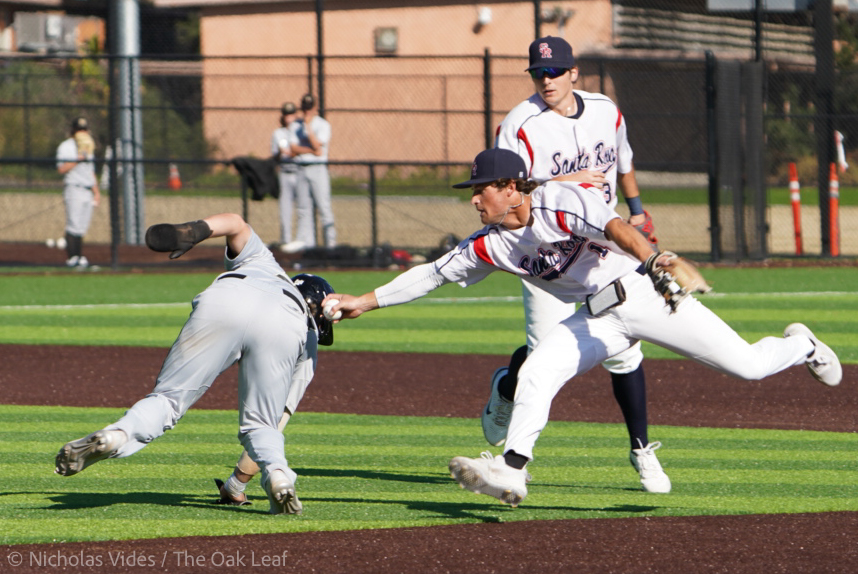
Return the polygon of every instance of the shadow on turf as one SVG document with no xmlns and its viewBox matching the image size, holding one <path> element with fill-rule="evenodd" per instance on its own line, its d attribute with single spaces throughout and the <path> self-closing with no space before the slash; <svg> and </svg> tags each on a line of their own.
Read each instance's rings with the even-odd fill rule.
<svg viewBox="0 0 858 574">
<path fill-rule="evenodd" d="M 48 510 L 70 510 L 105 507 L 122 504 L 140 504 L 164 506 L 172 506 L 193 507 L 239 511 L 242 507 L 227 505 L 219 505 L 215 504 L 219 497 L 213 492 L 211 496 L 204 496 L 176 493 L 150 492 L 143 492 L 123 493 L 79 492 L 57 493 L 47 497 L 55 504 L 46 508 Z M 267 512 L 267 502 L 265 508 Z"/>
<path fill-rule="evenodd" d="M 305 468 L 295 468 L 299 476 L 330 478 L 357 478 L 371 480 L 379 480 L 429 484 L 449 484 L 452 479 L 448 473 L 433 475 L 421 475 L 405 474 L 389 472 L 347 469 L 333 469 Z M 570 488 L 601 491 L 608 490 L 627 492 L 641 492 L 640 486 L 629 487 L 619 486 L 572 484 L 562 484 L 540 483 L 540 487 Z"/>
<path fill-rule="evenodd" d="M 413 483 L 440 484 L 449 482 L 449 475 L 433 476 L 425 475 L 405 474 L 390 472 L 347 469 L 332 469 L 310 468 L 301 467 L 294 469 L 299 476 L 329 478 L 357 478 L 371 480 L 381 480 Z"/>
<path fill-rule="evenodd" d="M 477 503 L 416 501 L 362 498 L 317 498 L 310 495 L 300 497 L 304 503 L 309 505 L 305 517 L 312 518 L 312 503 L 404 506 L 408 509 L 429 515 L 458 520 L 472 520 L 488 523 L 505 523 L 504 516 L 511 512 L 526 513 L 530 511 L 592 512 L 624 515 L 652 512 L 658 507 L 639 505 L 623 505 L 604 507 L 553 506 L 525 504 L 515 509 L 484 497 Z M 259 514 L 268 514 L 266 499 L 257 504 L 241 507 L 215 504 L 218 497 L 156 492 L 112 493 L 73 492 L 69 493 L 57 493 L 47 497 L 54 503 L 45 510 L 74 510 L 105 507 L 124 504 L 135 504 L 212 509 Z M 434 481 L 416 480 L 414 482 L 432 482 Z M 487 517 L 486 512 L 494 513 Z"/>
</svg>

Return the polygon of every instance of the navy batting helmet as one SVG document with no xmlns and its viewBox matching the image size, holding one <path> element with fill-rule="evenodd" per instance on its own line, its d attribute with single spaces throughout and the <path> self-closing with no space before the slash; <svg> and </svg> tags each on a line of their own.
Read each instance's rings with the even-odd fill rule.
<svg viewBox="0 0 858 574">
<path fill-rule="evenodd" d="M 292 277 L 292 280 L 304 299 L 317 327 L 318 344 L 328 346 L 333 344 L 333 323 L 323 316 L 322 303 L 326 296 L 335 292 L 332 286 L 324 279 L 315 275 L 303 273 Z"/>
</svg>

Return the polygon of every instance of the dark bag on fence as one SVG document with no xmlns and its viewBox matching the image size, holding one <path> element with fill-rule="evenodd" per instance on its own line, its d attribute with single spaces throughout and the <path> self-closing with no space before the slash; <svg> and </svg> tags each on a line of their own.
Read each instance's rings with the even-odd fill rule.
<svg viewBox="0 0 858 574">
<path fill-rule="evenodd" d="M 275 199 L 279 198 L 280 192 L 276 161 L 272 159 L 259 159 L 251 157 L 236 157 L 231 162 L 242 178 L 242 184 L 250 188 L 252 192 L 251 200 L 262 201 L 268 194 Z"/>
</svg>

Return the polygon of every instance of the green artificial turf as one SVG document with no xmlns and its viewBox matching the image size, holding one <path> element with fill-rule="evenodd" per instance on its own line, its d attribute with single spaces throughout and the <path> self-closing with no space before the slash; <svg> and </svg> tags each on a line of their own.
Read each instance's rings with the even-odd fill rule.
<svg viewBox="0 0 858 574">
<path fill-rule="evenodd" d="M 0 343 L 96 345 L 170 346 L 189 313 L 191 298 L 210 283 L 215 274 L 195 274 L 0 276 L 0 323 Z M 335 350 L 345 351 L 509 354 L 524 342 L 524 323 L 519 280 L 506 274 L 497 273 L 467 289 L 449 284 L 410 304 L 378 310 L 355 320 L 341 322 L 336 328 Z M 703 268 L 702 272 L 715 288 L 714 293 L 698 297 L 750 342 L 769 335 L 779 336 L 788 323 L 803 322 L 835 349 L 844 363 L 858 363 L 858 267 L 798 268 L 763 269 Z M 395 272 L 358 271 L 323 271 L 337 291 L 355 294 L 365 293 L 397 276 Z M 678 358 L 672 352 L 644 343 L 644 354 L 651 358 Z"/>
<path fill-rule="evenodd" d="M 297 413 L 285 431 L 287 459 L 299 475 L 297 492 L 305 507 L 302 516 L 268 516 L 268 503 L 256 478 L 247 489 L 253 506 L 240 508 L 215 505 L 214 477 L 226 479 L 241 450 L 236 438 L 237 414 L 232 411 L 190 411 L 177 427 L 134 456 L 100 462 L 69 478 L 53 474 L 53 458 L 63 443 L 86 434 L 120 417 L 123 409 L 0 406 L 0 472 L 5 490 L 0 500 L 1 544 L 358 529 L 529 520 L 799 512 L 858 511 L 858 470 L 854 467 L 858 436 L 850 433 L 669 427 L 652 427 L 651 433 L 670 444 L 658 453 L 675 486 L 669 496 L 640 492 L 638 476 L 629 463 L 625 429 L 616 424 L 550 422 L 536 448 L 528 497 L 515 509 L 459 488 L 449 476 L 446 465 L 453 455 L 477 456 L 484 447 L 477 419 Z"/>
</svg>

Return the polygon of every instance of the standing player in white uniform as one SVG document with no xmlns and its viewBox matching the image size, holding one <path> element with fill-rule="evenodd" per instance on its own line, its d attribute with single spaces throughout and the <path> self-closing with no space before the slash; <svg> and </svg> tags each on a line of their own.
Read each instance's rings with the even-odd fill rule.
<svg viewBox="0 0 858 574">
<path fill-rule="evenodd" d="M 89 262 L 82 252 L 83 238 L 89 228 L 94 210 L 100 202 L 100 193 L 95 172 L 94 142 L 89 133 L 88 122 L 84 117 L 78 117 L 72 121 L 71 132 L 72 136 L 59 144 L 56 152 L 57 170 L 63 177 L 64 186 L 63 197 L 66 215 L 65 232 L 67 255 L 66 265 L 82 269 L 88 267 Z"/>
<path fill-rule="evenodd" d="M 315 247 L 316 243 L 314 208 L 318 211 L 323 233 L 324 246 L 329 249 L 336 246 L 336 233 L 331 198 L 331 182 L 327 165 L 332 126 L 325 119 L 318 115 L 316 101 L 310 93 L 302 96 L 301 107 L 303 115 L 298 121 L 295 131 L 299 155 L 294 160 L 300 165 L 297 192 L 297 203 L 296 242 L 292 249 L 293 252 Z"/>
<path fill-rule="evenodd" d="M 545 37 L 533 41 L 529 48 L 529 72 L 537 92 L 511 110 L 498 129 L 495 147 L 511 150 L 524 160 L 530 178 L 538 182 L 556 179 L 593 184 L 592 191 L 600 196 L 611 209 L 616 208 L 618 184 L 630 209 L 630 223 L 635 226 L 647 224 L 648 217 L 642 207 L 632 161 L 633 153 L 628 141 L 625 121 L 616 104 L 606 96 L 572 89 L 579 78 L 571 46 L 561 37 Z M 565 303 L 522 280 L 527 344 L 514 352 L 508 366 L 496 370 L 492 377 L 489 401 L 481 417 L 485 437 L 492 446 L 500 446 L 505 439 L 520 366 L 542 337 L 561 320 L 575 311 L 575 303 Z M 625 419 L 630 441 L 630 462 L 639 473 L 643 490 L 666 494 L 671 488 L 670 479 L 663 470 L 654 452 L 662 443 L 649 443 L 647 428 L 646 389 L 640 344 L 635 344 L 631 349 L 605 362 L 604 366 L 611 374 L 613 392 Z"/>
<path fill-rule="evenodd" d="M 175 426 L 189 408 L 206 392 L 218 375 L 237 361 L 239 368 L 239 440 L 251 459 L 261 470 L 262 485 L 268 495 L 271 514 L 297 514 L 303 508 L 295 493 L 296 472 L 290 469 L 284 456 L 284 438 L 278 426 L 285 414 L 294 411 L 312 377 L 317 359 L 316 344 L 331 344 L 333 336 L 330 324 L 308 309 L 302 289 L 288 278 L 262 240 L 238 214 L 220 214 L 184 224 L 160 224 L 150 227 L 146 235 L 147 245 L 155 251 L 170 252 L 175 259 L 208 237 L 226 237 L 225 271 L 210 286 L 194 298 L 192 312 L 168 354 L 151 393 L 136 403 L 116 422 L 87 436 L 64 445 L 57 455 L 55 473 L 70 476 L 103 459 L 129 457 Z"/>
<path fill-rule="evenodd" d="M 651 279 L 668 254 L 654 254 L 647 240 L 582 183 L 550 182 L 540 185 L 526 179 L 526 167 L 520 157 L 507 149 L 489 149 L 476 156 L 471 179 L 453 187 L 473 187 L 472 201 L 485 226 L 438 260 L 407 270 L 389 283 L 359 297 L 340 294 L 329 295 L 323 303 L 331 317 L 340 310 L 342 318 L 356 318 L 366 311 L 409 302 L 453 281 L 464 287 L 477 283 L 496 270 L 511 273 L 565 302 L 588 302 L 558 324 L 541 339 L 520 370 L 516 395 L 503 455 L 452 459 L 448 468 L 461 486 L 475 492 L 489 495 L 515 506 L 527 495 L 527 463 L 533 459 L 533 446 L 548 420 L 551 401 L 566 382 L 644 339 L 727 374 L 747 380 L 761 379 L 794 365 L 806 364 L 813 377 L 829 386 L 839 385 L 843 371 L 835 354 L 802 324 L 788 325 L 782 338 L 766 337 L 751 345 L 700 302 L 689 296 L 669 306 Z"/>
<path fill-rule="evenodd" d="M 296 200 L 298 176 L 298 167 L 294 161 L 293 145 L 298 143 L 294 133 L 295 121 L 297 117 L 297 109 L 294 103 L 286 102 L 281 106 L 280 126 L 272 134 L 270 142 L 270 152 L 279 165 L 278 173 L 280 192 L 278 201 L 280 224 L 280 249 L 287 252 L 295 245 L 289 245 L 292 241 L 292 226 L 293 204 Z"/>
</svg>

